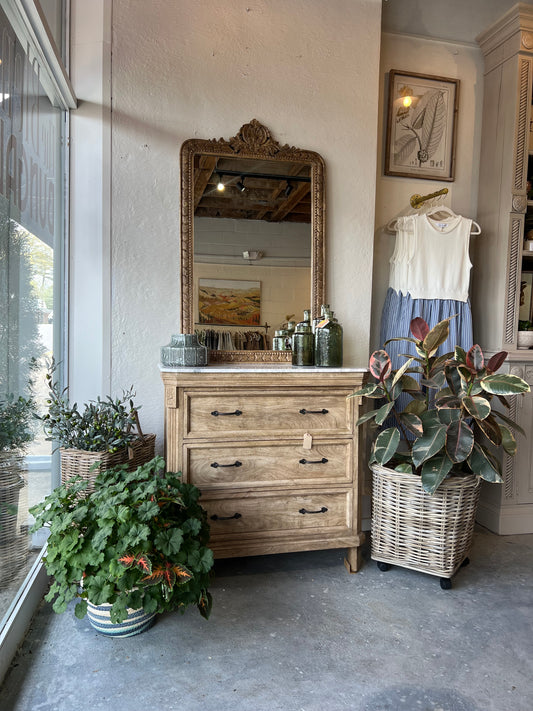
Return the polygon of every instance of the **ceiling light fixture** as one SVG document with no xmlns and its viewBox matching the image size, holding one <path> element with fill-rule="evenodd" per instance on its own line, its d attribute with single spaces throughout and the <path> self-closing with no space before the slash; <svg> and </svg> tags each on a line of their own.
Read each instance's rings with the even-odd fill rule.
<svg viewBox="0 0 533 711">
<path fill-rule="evenodd" d="M 218 174 L 217 175 L 217 189 L 219 192 L 223 192 L 225 190 L 225 186 L 222 180 L 222 175 Z"/>
<path fill-rule="evenodd" d="M 251 263 L 260 259 L 263 257 L 263 252 L 258 250 L 248 250 L 242 252 L 243 259 L 248 260 L 250 264 Z"/>
<path fill-rule="evenodd" d="M 245 191 L 246 187 L 245 188 L 244 182 L 245 176 L 241 176 L 239 181 L 236 184 L 236 186 L 241 193 Z"/>
<path fill-rule="evenodd" d="M 293 185 L 288 181 L 287 180 L 287 185 L 284 192 L 285 196 L 288 197 L 291 193 L 293 190 Z"/>
</svg>

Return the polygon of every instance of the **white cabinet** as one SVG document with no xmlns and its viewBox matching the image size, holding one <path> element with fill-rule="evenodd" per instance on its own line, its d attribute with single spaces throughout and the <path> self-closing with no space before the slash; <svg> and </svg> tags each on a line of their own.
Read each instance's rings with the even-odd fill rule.
<svg viewBox="0 0 533 711">
<path fill-rule="evenodd" d="M 533 350 L 520 350 L 517 346 L 519 320 L 527 313 L 531 316 L 531 290 L 523 284 L 531 281 L 533 270 L 533 252 L 524 251 L 525 232 L 533 227 L 533 202 L 528 206 L 527 191 L 528 165 L 533 165 L 529 158 L 530 126 L 533 117 L 532 106 L 533 48 L 533 7 L 519 3 L 477 38 L 485 60 L 483 123 L 478 206 L 478 218 L 483 230 L 473 245 L 475 269 L 472 282 L 472 303 L 475 339 L 485 351 L 509 351 L 508 369 L 533 383 Z M 519 436 L 517 457 L 504 459 L 504 485 L 483 486 L 478 520 L 490 529 L 503 534 L 533 532 L 533 406 L 532 395 L 512 399 L 513 417 L 526 430 L 527 438 Z"/>
</svg>

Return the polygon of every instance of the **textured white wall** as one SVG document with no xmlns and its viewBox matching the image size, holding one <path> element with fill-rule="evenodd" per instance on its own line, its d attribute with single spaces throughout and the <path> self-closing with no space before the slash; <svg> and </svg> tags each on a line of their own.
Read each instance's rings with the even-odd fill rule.
<svg viewBox="0 0 533 711">
<path fill-rule="evenodd" d="M 129 0 L 113 0 L 112 237 L 112 385 L 115 390 L 134 383 L 141 403 L 144 426 L 162 436 L 163 393 L 158 371 L 159 349 L 179 327 L 179 149 L 187 138 L 230 137 L 254 117 L 270 128 L 277 141 L 318 151 L 325 159 L 327 175 L 327 298 L 345 329 L 345 365 L 365 365 L 368 351 L 373 244 L 381 0 L 234 0 L 230 3 L 211 0 L 154 0 L 148 3 Z"/>
<path fill-rule="evenodd" d="M 383 34 L 381 49 L 378 165 L 378 174 L 376 192 L 376 225 L 374 267 L 371 349 L 381 347 L 379 340 L 379 324 L 382 307 L 388 283 L 389 261 L 394 245 L 394 236 L 384 230 L 388 222 L 398 214 L 407 211 L 411 194 L 424 195 L 445 187 L 450 191 L 444 203 L 460 214 L 476 220 L 478 188 L 483 89 L 483 61 L 480 49 L 474 46 L 393 34 Z M 442 182 L 430 180 L 415 180 L 384 175 L 384 161 L 388 87 L 388 73 L 392 69 L 460 79 L 459 104 L 457 128 L 455 181 L 451 182 Z"/>
</svg>

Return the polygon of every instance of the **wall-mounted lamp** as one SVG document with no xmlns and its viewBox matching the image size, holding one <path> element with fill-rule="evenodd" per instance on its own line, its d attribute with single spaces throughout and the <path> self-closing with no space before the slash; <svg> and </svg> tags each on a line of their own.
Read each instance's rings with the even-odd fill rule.
<svg viewBox="0 0 533 711">
<path fill-rule="evenodd" d="M 248 260 L 250 264 L 254 261 L 260 260 L 263 256 L 263 252 L 258 250 L 248 250 L 242 252 L 243 259 Z"/>
</svg>

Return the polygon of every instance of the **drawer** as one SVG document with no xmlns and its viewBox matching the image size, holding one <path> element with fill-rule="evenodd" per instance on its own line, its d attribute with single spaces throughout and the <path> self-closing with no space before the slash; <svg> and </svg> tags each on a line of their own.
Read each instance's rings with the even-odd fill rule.
<svg viewBox="0 0 533 711">
<path fill-rule="evenodd" d="M 237 534 L 261 533 L 266 536 L 270 533 L 285 531 L 307 531 L 318 530 L 322 536 L 326 531 L 336 532 L 349 530 L 352 526 L 352 490 L 345 489 L 334 491 L 314 491 L 286 492 L 275 494 L 258 492 L 257 494 L 227 497 L 219 497 L 206 494 L 201 497 L 201 504 L 206 509 L 211 530 L 211 537 L 214 541 L 219 536 L 225 536 Z"/>
<path fill-rule="evenodd" d="M 339 390 L 319 389 L 296 391 L 250 391 L 242 390 L 210 392 L 188 391 L 184 392 L 184 438 L 216 437 L 239 439 L 246 433 L 248 439 L 266 438 L 275 435 L 284 438 L 292 438 L 308 432 L 314 435 L 351 435 L 353 428 L 353 399 L 346 400 L 351 390 Z"/>
<path fill-rule="evenodd" d="M 352 482 L 352 451 L 353 445 L 351 440 L 329 441 L 314 441 L 311 449 L 304 449 L 301 441 L 288 443 L 286 441 L 252 442 L 235 445 L 235 443 L 189 443 L 184 445 L 185 457 L 185 469 L 188 481 L 196 485 L 204 492 L 209 488 L 232 488 L 236 486 L 257 487 L 265 486 L 274 487 L 321 485 L 325 483 L 338 484 L 347 484 Z"/>
</svg>

